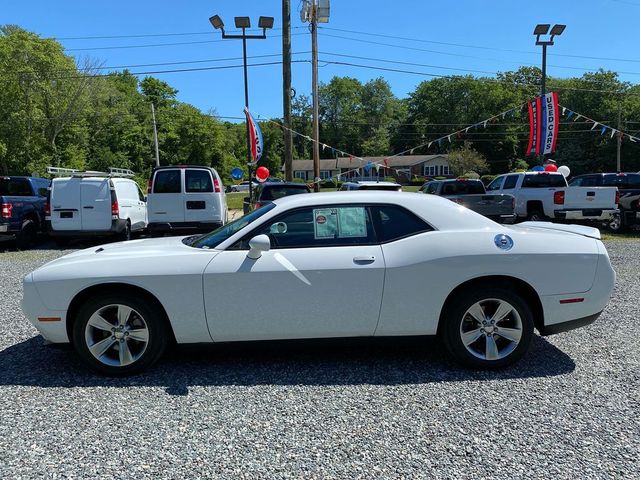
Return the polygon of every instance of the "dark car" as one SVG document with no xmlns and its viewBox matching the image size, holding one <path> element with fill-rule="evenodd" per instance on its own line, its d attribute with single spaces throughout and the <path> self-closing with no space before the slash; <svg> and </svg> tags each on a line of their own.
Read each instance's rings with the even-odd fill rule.
<svg viewBox="0 0 640 480">
<path fill-rule="evenodd" d="M 264 182 L 253 189 L 253 197 L 244 197 L 243 210 L 245 214 L 272 202 L 280 198 L 291 195 L 310 193 L 311 191 L 306 184 L 278 181 L 280 182 Z"/>
<path fill-rule="evenodd" d="M 618 233 L 625 231 L 631 226 L 640 224 L 640 173 L 599 173 L 595 174 L 588 174 L 576 176 L 569 181 L 569 186 L 574 187 L 617 187 L 619 194 L 619 209 L 620 213 L 608 224 L 608 228 L 613 232 Z"/>
<path fill-rule="evenodd" d="M 0 238 L 9 239 L 15 239 L 18 248 L 27 248 L 35 242 L 37 235 L 45 231 L 45 218 L 47 207 L 48 189 L 50 184 L 50 180 L 35 177 L 3 176 L 0 179 L 0 202 L 1 206 L 0 225 Z"/>
</svg>

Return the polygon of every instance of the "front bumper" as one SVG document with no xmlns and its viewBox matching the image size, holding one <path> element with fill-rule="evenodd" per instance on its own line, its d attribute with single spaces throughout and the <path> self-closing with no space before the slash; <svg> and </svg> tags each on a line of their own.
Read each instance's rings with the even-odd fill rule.
<svg viewBox="0 0 640 480">
<path fill-rule="evenodd" d="M 612 220 L 620 211 L 617 209 L 572 209 L 568 210 L 555 210 L 554 215 L 555 219 L 560 220 L 589 221 L 604 222 Z"/>
<path fill-rule="evenodd" d="M 23 285 L 23 295 L 21 305 L 23 313 L 40 333 L 44 339 L 53 343 L 69 343 L 69 339 L 66 328 L 66 311 L 53 310 L 46 307 L 33 282 L 33 274 L 31 273 L 24 278 Z"/>
<path fill-rule="evenodd" d="M 518 217 L 514 214 L 503 214 L 499 215 L 490 215 L 486 217 L 498 223 L 505 224 L 514 224 L 517 218 Z"/>
</svg>

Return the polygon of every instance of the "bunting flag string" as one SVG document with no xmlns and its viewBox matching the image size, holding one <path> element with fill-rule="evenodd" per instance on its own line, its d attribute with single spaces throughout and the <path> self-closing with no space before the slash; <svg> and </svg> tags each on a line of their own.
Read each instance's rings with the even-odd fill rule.
<svg viewBox="0 0 640 480">
<path fill-rule="evenodd" d="M 569 108 L 562 106 L 563 115 L 566 112 L 567 119 L 576 118 L 572 121 L 576 121 L 583 118 L 585 123 L 592 123 L 591 131 L 597 129 L 595 128 L 601 127 L 600 131 L 600 135 L 603 136 L 609 131 L 611 140 L 617 133 L 622 138 L 628 138 L 631 142 L 636 143 L 640 141 L 640 137 L 635 136 L 597 121 L 587 116 L 571 110 Z"/>
<path fill-rule="evenodd" d="M 452 143 L 451 137 L 455 135 L 456 137 L 461 138 L 463 134 L 468 133 L 471 128 L 477 129 L 481 126 L 487 128 L 488 123 L 497 121 L 498 119 L 522 110 L 526 103 L 517 106 L 474 124 L 469 125 L 443 136 L 389 156 L 385 157 L 382 163 L 385 170 L 399 171 L 400 169 L 389 167 L 389 159 L 407 154 L 412 154 L 416 150 L 423 148 L 430 149 L 435 142 L 440 148 L 445 139 Z M 354 159 L 361 163 L 358 167 L 345 171 L 334 177 L 329 177 L 332 179 L 342 176 L 347 176 L 351 173 L 358 172 L 365 164 L 370 163 L 370 168 L 374 168 L 378 171 L 381 166 L 381 162 L 374 163 L 370 161 L 328 145 L 318 141 L 316 142 L 324 148 L 327 147 L 333 156 L 338 155 L 349 158 L 350 165 Z M 285 126 L 277 121 L 270 119 L 266 119 L 258 116 L 259 119 L 276 125 L 280 128 L 289 131 L 293 134 L 314 143 L 313 138 Z M 430 178 L 425 176 L 410 174 L 419 178 Z M 319 182 L 321 179 L 315 179 L 313 183 Z"/>
</svg>

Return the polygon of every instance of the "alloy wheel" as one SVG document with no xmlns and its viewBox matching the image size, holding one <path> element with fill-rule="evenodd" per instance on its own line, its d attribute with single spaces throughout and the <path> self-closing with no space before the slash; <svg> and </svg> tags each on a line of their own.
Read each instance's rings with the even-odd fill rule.
<svg viewBox="0 0 640 480">
<path fill-rule="evenodd" d="M 140 313 L 127 305 L 119 304 L 111 304 L 102 307 L 91 315 L 85 327 L 85 339 L 88 350 L 99 362 L 112 367 L 123 367 L 135 363 L 146 351 L 149 341 L 149 329 L 145 320 Z"/>
<path fill-rule="evenodd" d="M 477 302 L 467 309 L 461 320 L 459 331 L 461 340 L 467 351 L 473 356 L 482 360 L 493 361 L 502 359 L 510 355 L 517 347 L 523 335 L 523 322 L 516 308 L 504 299 L 488 298 Z"/>
</svg>

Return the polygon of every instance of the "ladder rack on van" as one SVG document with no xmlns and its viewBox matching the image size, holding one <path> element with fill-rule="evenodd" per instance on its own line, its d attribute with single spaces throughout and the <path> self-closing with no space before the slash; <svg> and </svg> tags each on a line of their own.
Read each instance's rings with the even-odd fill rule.
<svg viewBox="0 0 640 480">
<path fill-rule="evenodd" d="M 134 172 L 128 169 L 112 167 L 109 168 L 109 173 L 97 171 L 82 171 L 75 169 L 48 166 L 46 172 L 54 176 L 79 177 L 118 177 L 131 178 L 135 176 Z"/>
</svg>

